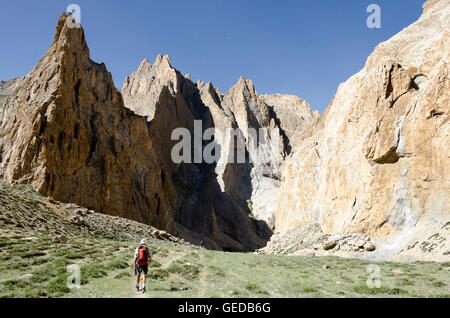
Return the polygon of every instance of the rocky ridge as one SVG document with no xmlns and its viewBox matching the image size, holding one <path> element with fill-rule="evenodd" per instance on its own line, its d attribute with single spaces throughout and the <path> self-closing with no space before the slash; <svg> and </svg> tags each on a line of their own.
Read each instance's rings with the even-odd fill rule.
<svg viewBox="0 0 450 318">
<path fill-rule="evenodd" d="M 179 127 L 187 128 L 192 136 L 194 135 L 194 119 L 202 122 L 202 135 L 208 128 L 214 128 L 224 135 L 227 129 L 240 129 L 243 135 L 237 137 L 245 147 L 246 158 L 251 158 L 253 162 L 238 163 L 228 160 L 232 156 L 237 159 L 234 140 L 214 136 L 214 142 L 220 146 L 220 155 L 217 162 L 211 165 L 197 164 L 184 164 L 180 165 L 186 173 L 185 181 L 191 183 L 197 180 L 202 182 L 189 188 L 199 189 L 197 197 L 209 198 L 208 206 L 213 206 L 215 216 L 219 221 L 230 214 L 230 207 L 234 212 L 233 218 L 244 220 L 251 213 L 255 219 L 264 221 L 273 229 L 275 208 L 277 200 L 275 193 L 279 187 L 280 169 L 273 164 L 275 156 L 279 156 L 281 162 L 286 154 L 290 139 L 285 138 L 285 129 L 281 127 L 277 112 L 281 113 L 284 123 L 289 121 L 289 113 L 283 113 L 278 107 L 276 112 L 259 97 L 251 80 L 242 78 L 224 95 L 210 83 L 194 82 L 174 68 L 168 56 L 159 55 L 151 65 L 146 58 L 137 70 L 127 77 L 122 88 L 125 103 L 127 107 L 145 117 L 155 126 L 159 121 L 163 123 L 157 135 L 163 140 L 170 140 L 172 131 Z M 250 127 L 257 130 L 266 128 L 269 132 L 256 142 L 256 147 L 252 147 L 252 139 L 248 131 Z M 183 199 L 183 211 L 191 208 L 202 211 L 205 204 L 198 204 L 185 195 Z M 302 104 L 302 108 L 296 109 L 297 113 L 303 114 L 308 120 L 313 116 L 308 104 Z M 215 200 L 218 195 L 208 190 L 207 195 L 202 195 L 206 187 L 205 183 L 214 185 L 220 195 L 220 200 Z M 173 143 L 162 148 L 159 153 L 165 157 L 164 162 L 170 162 L 168 149 L 172 149 Z M 281 141 L 279 150 L 272 147 L 272 138 L 277 138 Z M 264 229 L 259 226 L 257 231 L 264 237 L 270 236 L 268 229 Z M 306 120 L 296 123 L 304 129 L 312 122 Z M 270 134 L 274 128 L 279 128 L 274 137 Z M 166 94 L 166 99 L 172 99 L 161 101 L 164 90 Z M 193 220 L 185 219 L 193 225 Z M 160 120 L 157 115 L 165 116 Z M 271 200 L 269 205 L 266 197 Z"/>
<path fill-rule="evenodd" d="M 125 81 L 120 95 L 105 67 L 91 61 L 82 29 L 68 29 L 65 22 L 70 17 L 63 15 L 58 24 L 55 42 L 33 71 L 21 79 L 0 111 L 0 176 L 9 183 L 31 183 L 39 192 L 65 202 L 72 202 L 107 214 L 125 216 L 154 226 L 193 241 L 205 240 L 207 247 L 229 250 L 249 250 L 262 247 L 274 230 L 271 242 L 259 252 L 295 255 L 334 255 L 375 259 L 415 260 L 444 260 L 449 258 L 449 214 L 448 143 L 449 137 L 448 112 L 450 84 L 448 76 L 450 25 L 450 0 L 427 0 L 419 20 L 376 48 L 363 69 L 340 86 L 335 97 L 324 114 L 313 113 L 307 102 L 295 96 L 279 95 L 258 95 L 252 81 L 242 78 L 224 95 L 210 83 L 194 82 L 174 68 L 168 56 L 158 56 L 152 65 L 146 59 Z M 244 164 L 229 163 L 226 158 L 236 152 L 235 141 L 213 138 L 220 146 L 220 159 L 216 164 L 194 163 L 173 164 L 170 151 L 176 143 L 169 136 L 175 128 L 182 127 L 193 133 L 195 119 L 202 122 L 202 133 L 209 128 L 240 128 L 243 134 L 236 139 L 245 144 L 245 156 L 254 160 Z M 261 152 L 256 151 L 248 128 L 278 129 L 256 140 Z M 84 223 L 83 216 L 73 215 L 74 223 Z M 281 141 L 278 148 L 270 146 L 278 137 Z"/>
<path fill-rule="evenodd" d="M 71 15 L 63 14 L 59 20 L 54 42 L 33 70 L 14 84 L 10 96 L 0 110 L 0 178 L 9 183 L 30 184 L 40 193 L 59 201 L 76 204 L 101 213 L 131 219 L 151 225 L 194 242 L 205 241 L 206 247 L 236 251 L 249 250 L 264 246 L 272 231 L 265 221 L 273 227 L 274 201 L 268 213 L 260 213 L 257 206 L 251 219 L 252 193 L 267 193 L 279 187 L 279 168 L 271 165 L 272 160 L 260 161 L 260 154 L 252 148 L 248 128 L 280 128 L 278 116 L 257 94 L 252 82 L 243 78 L 224 96 L 212 84 L 194 83 L 186 76 L 174 69 L 168 56 L 158 56 L 152 65 L 145 59 L 136 71 L 126 79 L 121 93 L 117 91 L 105 65 L 92 62 L 82 27 L 70 27 Z M 174 163 L 171 158 L 171 150 L 176 142 L 170 138 L 175 128 L 184 127 L 193 135 L 195 119 L 202 122 L 202 133 L 208 128 L 241 128 L 247 158 L 251 157 L 255 162 L 246 164 L 228 163 L 225 159 L 235 150 L 232 141 L 222 145 L 220 162 L 216 164 L 196 163 Z M 270 148 L 270 139 L 277 137 L 266 134 L 263 138 L 263 155 L 284 157 L 286 139 L 282 140 L 281 150 Z M 84 222 L 83 216 L 75 215 L 72 221 L 80 225 Z M 269 186 L 260 186 L 267 179 Z"/>
</svg>

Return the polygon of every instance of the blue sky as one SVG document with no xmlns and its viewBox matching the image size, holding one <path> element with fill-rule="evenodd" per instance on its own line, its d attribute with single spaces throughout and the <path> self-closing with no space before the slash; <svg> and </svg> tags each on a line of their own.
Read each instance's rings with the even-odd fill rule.
<svg viewBox="0 0 450 318">
<path fill-rule="evenodd" d="M 190 73 L 193 80 L 212 81 L 224 94 L 242 76 L 253 80 L 259 94 L 281 93 L 297 95 L 307 100 L 313 108 L 322 112 L 334 96 L 338 85 L 360 70 L 377 44 L 388 39 L 416 20 L 422 12 L 423 0 L 306 0 L 210 0 L 134 1 L 78 0 L 70 1 L 52 0 L 30 1 L 12 1 L 0 0 L 0 81 L 27 74 L 45 53 L 53 39 L 57 20 L 70 3 L 77 3 L 81 8 L 81 16 L 92 59 L 99 63 L 104 62 L 113 76 L 116 87 L 121 88 L 124 80 L 146 57 L 152 62 L 159 53 L 168 54 L 171 58 L 173 66 L 183 73 Z M 365 9 L 372 3 L 377 3 L 381 8 L 382 29 L 369 29 L 366 25 L 368 14 Z"/>
</svg>

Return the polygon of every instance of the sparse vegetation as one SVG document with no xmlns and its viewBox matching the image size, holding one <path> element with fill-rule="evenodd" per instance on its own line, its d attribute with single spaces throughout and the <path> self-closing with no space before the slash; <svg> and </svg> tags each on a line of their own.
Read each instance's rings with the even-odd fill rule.
<svg viewBox="0 0 450 318">
<path fill-rule="evenodd" d="M 366 285 L 360 285 L 354 287 L 354 291 L 359 294 L 376 295 L 406 295 L 409 293 L 403 289 L 397 288 L 381 287 L 377 288 L 375 287 L 371 288 Z"/>
<path fill-rule="evenodd" d="M 384 262 L 377 263 L 380 267 L 381 288 L 369 288 L 366 283 L 368 261 L 330 257 L 315 257 L 260 255 L 249 253 L 234 253 L 211 251 L 192 246 L 184 246 L 169 242 L 150 240 L 149 245 L 153 254 L 153 261 L 149 269 L 149 281 L 147 297 L 363 297 L 450 297 L 450 280 L 449 263 L 416 262 L 408 264 Z M 105 229 L 97 234 L 96 229 L 87 230 L 56 218 L 53 211 L 40 201 L 41 197 L 26 187 L 0 187 L 0 297 L 135 297 L 133 265 L 132 259 L 137 240 L 127 238 L 126 230 L 117 233 L 116 237 L 104 237 Z M 81 272 L 81 289 L 68 289 L 67 280 L 70 274 L 67 270 L 67 265 L 79 264 Z M 40 226 L 40 219 L 59 233 L 67 234 L 68 240 L 65 244 L 52 243 L 52 235 L 34 230 Z M 396 274 L 391 270 L 402 270 L 403 274 Z M 28 227 L 28 223 L 32 223 L 33 227 Z"/>
</svg>

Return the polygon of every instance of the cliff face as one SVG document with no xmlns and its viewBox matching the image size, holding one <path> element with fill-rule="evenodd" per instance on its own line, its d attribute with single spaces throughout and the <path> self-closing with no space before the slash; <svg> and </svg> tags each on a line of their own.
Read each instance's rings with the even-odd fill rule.
<svg viewBox="0 0 450 318">
<path fill-rule="evenodd" d="M 0 176 L 9 183 L 30 183 L 41 193 L 64 202 L 71 202 L 104 213 L 128 218 L 152 225 L 197 243 L 203 240 L 207 247 L 231 250 L 248 250 L 264 246 L 271 232 L 263 218 L 250 218 L 249 202 L 257 179 L 267 177 L 271 180 L 279 178 L 279 169 L 271 166 L 271 160 L 260 160 L 260 155 L 251 146 L 248 127 L 261 128 L 277 127 L 275 113 L 258 97 L 251 81 L 240 79 L 234 88 L 224 96 L 210 83 L 195 83 L 172 67 L 170 59 L 166 56 L 158 56 L 152 65 L 145 59 L 136 71 L 126 79 L 121 94 L 117 91 L 106 67 L 91 60 L 83 29 L 70 27 L 71 16 L 63 14 L 58 22 L 56 35 L 53 44 L 35 68 L 27 75 L 8 87 L 10 95 L 0 110 Z M 228 155 L 235 152 L 235 140 L 216 140 L 220 145 L 220 160 L 216 163 L 175 163 L 171 157 L 173 146 L 179 141 L 171 139 L 173 130 L 181 127 L 187 129 L 194 139 L 195 121 L 202 123 L 200 134 L 213 127 L 222 130 L 229 128 L 241 128 L 244 134 L 238 138 L 243 142 L 247 160 L 251 156 L 255 162 L 235 163 L 227 161 Z M 255 141 L 257 145 L 262 143 L 262 153 L 270 158 L 276 155 L 284 156 L 284 144 L 273 150 L 269 141 L 275 136 L 268 134 Z M 273 201 L 269 215 L 272 219 L 277 202 Z M 201 151 L 210 142 L 206 141 L 200 145 Z"/>
<path fill-rule="evenodd" d="M 127 107 L 145 117 L 149 122 L 152 137 L 158 146 L 157 152 L 163 165 L 167 167 L 168 175 L 175 176 L 174 183 L 175 187 L 181 195 L 176 211 L 176 221 L 197 233 L 204 233 L 213 229 L 223 229 L 223 233 L 213 235 L 228 249 L 242 249 L 242 242 L 257 242 L 256 245 L 265 245 L 264 239 L 270 238 L 270 230 L 274 224 L 274 215 L 277 204 L 280 173 L 279 165 L 274 165 L 275 159 L 281 164 L 285 154 L 285 143 L 289 144 L 289 139 L 283 140 L 284 130 L 280 128 L 276 113 L 258 96 L 252 82 L 243 78 L 224 95 L 210 83 L 199 82 L 195 83 L 172 67 L 169 57 L 159 55 L 152 65 L 145 59 L 136 71 L 126 78 L 122 92 Z M 202 127 L 200 134 L 205 133 L 206 129 L 215 128 L 214 141 L 219 145 L 217 161 L 213 163 L 193 163 L 195 147 L 192 146 L 191 163 L 172 164 L 171 150 L 177 141 L 171 141 L 171 133 L 178 127 L 187 128 L 193 140 L 195 136 L 194 120 L 201 121 Z M 239 152 L 236 148 L 239 142 L 242 143 L 245 159 L 243 163 L 237 162 Z M 196 216 L 200 214 L 213 217 L 207 226 Z M 266 129 L 261 136 L 252 136 L 249 128 Z M 228 138 L 228 129 L 240 129 L 241 135 Z M 209 141 L 204 141 L 200 148 L 208 147 Z M 312 113 L 308 106 L 304 113 Z M 249 214 L 253 214 L 254 220 L 249 220 Z M 279 140 L 279 145 L 273 142 L 273 139 Z"/>
<path fill-rule="evenodd" d="M 196 215 L 181 213 L 179 209 L 185 203 L 183 194 L 192 192 L 192 185 L 187 183 L 184 192 L 180 191 L 184 179 L 190 181 L 189 170 L 174 166 L 168 157 L 167 148 L 170 156 L 170 135 L 166 138 L 160 135 L 170 129 L 169 123 L 175 121 L 182 125 L 193 125 L 193 115 L 177 119 L 176 114 L 178 103 L 166 85 L 161 89 L 151 123 L 144 117 L 135 114 L 124 106 L 122 96 L 115 88 L 111 76 L 104 65 L 100 65 L 90 60 L 89 53 L 82 28 L 68 28 L 70 16 L 64 15 L 59 20 L 54 42 L 46 54 L 32 71 L 20 81 L 2 109 L 0 127 L 0 154 L 2 178 L 9 182 L 30 183 L 41 193 L 62 201 L 75 203 L 103 213 L 131 218 L 186 237 L 195 240 L 202 239 L 195 232 L 199 232 L 210 247 L 219 248 L 230 245 L 225 234 L 221 239 L 217 238 L 222 232 L 211 214 L 203 214 L 204 210 L 198 211 Z M 251 221 L 246 222 L 236 217 L 227 220 L 231 225 L 230 235 L 242 240 L 231 245 L 230 249 L 248 249 L 263 245 L 264 240 L 256 234 Z M 244 236 L 242 228 L 245 224 L 250 235 Z M 243 225 L 239 227 L 233 225 L 239 221 Z"/>
<path fill-rule="evenodd" d="M 121 95 L 117 91 L 106 67 L 90 60 L 88 49 L 82 28 L 68 28 L 69 16 L 63 15 L 58 22 L 57 31 L 53 44 L 39 63 L 28 75 L 21 79 L 1 112 L 0 145 L 2 176 L 9 182 L 29 182 L 41 193 L 66 202 L 71 202 L 113 215 L 125 216 L 169 230 L 173 230 L 172 202 L 166 193 L 171 193 L 171 189 L 164 189 L 163 180 L 154 145 L 150 138 L 146 120 L 134 114 L 124 107 Z"/>
<path fill-rule="evenodd" d="M 210 237 L 212 246 L 216 244 L 227 250 L 244 250 L 264 245 L 270 234 L 265 225 L 250 219 L 247 205 L 235 200 L 219 183 L 216 172 L 216 164 L 195 161 L 194 154 L 196 149 L 202 150 L 210 141 L 201 141 L 199 147 L 195 148 L 195 140 L 198 136 L 202 139 L 206 129 L 214 127 L 218 129 L 233 127 L 232 120 L 224 113 L 219 104 L 222 97 L 218 91 L 209 84 L 205 86 L 201 83 L 194 83 L 172 67 L 169 57 L 159 55 L 152 65 L 145 59 L 136 71 L 125 80 L 122 90 L 126 106 L 146 118 L 149 123 L 150 136 L 154 143 L 160 165 L 164 167 L 168 182 L 172 184 L 177 194 L 173 210 L 178 227 L 176 232 L 185 237 L 186 229 L 198 234 L 197 241 L 204 240 L 203 237 Z M 175 163 L 172 157 L 172 149 L 180 141 L 172 139 L 172 132 L 178 128 L 188 129 L 191 138 L 189 162 Z M 199 132 L 195 130 L 195 121 L 202 123 Z M 226 152 L 225 143 L 222 151 Z"/>
<path fill-rule="evenodd" d="M 449 122 L 450 88 L 449 76 L 450 28 L 450 2 L 444 1 L 427 1 L 424 12 L 419 20 L 376 48 L 363 69 L 340 86 L 335 97 L 322 117 L 284 165 L 281 192 L 282 199 L 279 203 L 276 218 L 276 231 L 285 231 L 309 223 L 319 223 L 326 233 L 347 233 L 360 232 L 378 237 L 423 230 L 423 236 L 440 224 L 445 232 L 445 224 L 450 218 Z"/>
<path fill-rule="evenodd" d="M 174 68 L 168 56 L 158 56 L 152 65 L 146 59 L 125 81 L 121 93 L 117 91 L 106 67 L 91 60 L 82 28 L 69 28 L 71 16 L 63 14 L 59 21 L 54 42 L 35 68 L 25 77 L 0 84 L 0 98 L 0 177 L 10 183 L 30 183 L 41 193 L 64 202 L 73 203 L 104 213 L 133 219 L 162 229 L 196 243 L 204 241 L 206 247 L 236 251 L 252 250 L 264 246 L 274 230 L 273 250 L 292 250 L 297 247 L 296 233 L 315 238 L 322 233 L 346 235 L 362 232 L 377 239 L 377 250 L 384 258 L 396 255 L 425 255 L 439 259 L 450 253 L 450 247 L 446 237 L 450 236 L 449 105 L 450 0 L 426 1 L 423 15 L 418 21 L 375 49 L 362 70 L 340 86 L 335 97 L 323 115 L 313 112 L 308 103 L 295 96 L 281 95 L 258 95 L 252 81 L 242 78 L 224 95 L 210 83 L 194 82 Z M 176 128 L 185 128 L 191 136 L 191 162 L 174 162 L 171 152 L 180 141 L 171 139 Z M 218 146 L 216 162 L 196 161 L 192 153 L 212 146 L 211 140 L 195 141 L 196 134 L 203 135 L 210 128 L 218 129 L 210 136 Z M 237 162 L 240 142 L 243 146 L 244 163 Z M 241 133 L 227 139 L 227 129 L 239 129 Z M 285 249 L 282 236 L 287 232 L 290 247 Z M 308 227 L 316 232 L 309 236 Z M 196 121 L 202 124 L 197 132 Z"/>
</svg>

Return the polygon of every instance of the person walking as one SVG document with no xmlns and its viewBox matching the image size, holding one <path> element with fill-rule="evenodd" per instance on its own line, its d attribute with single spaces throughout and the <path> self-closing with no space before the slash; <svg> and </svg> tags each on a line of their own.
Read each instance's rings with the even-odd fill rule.
<svg viewBox="0 0 450 318">
<path fill-rule="evenodd" d="M 134 257 L 135 263 L 136 287 L 136 291 L 140 291 L 140 286 L 141 276 L 143 281 L 142 288 L 142 293 L 145 293 L 146 289 L 146 279 L 148 272 L 148 266 L 152 259 L 152 255 L 150 249 L 147 247 L 145 239 L 142 239 L 139 244 L 135 251 Z"/>
</svg>

